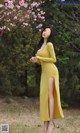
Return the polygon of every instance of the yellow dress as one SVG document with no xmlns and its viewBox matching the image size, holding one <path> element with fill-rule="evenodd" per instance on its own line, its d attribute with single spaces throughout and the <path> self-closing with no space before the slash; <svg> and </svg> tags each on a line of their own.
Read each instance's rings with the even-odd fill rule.
<svg viewBox="0 0 80 133">
<path fill-rule="evenodd" d="M 40 118 L 42 121 L 46 121 L 50 120 L 49 116 L 48 103 L 48 80 L 50 77 L 54 77 L 55 81 L 55 86 L 53 90 L 54 102 L 54 108 L 53 119 L 59 118 L 63 118 L 64 117 L 61 105 L 60 97 L 59 84 L 59 73 L 57 68 L 55 64 L 54 64 L 56 61 L 56 57 L 53 45 L 51 42 L 48 42 L 43 48 L 39 49 L 35 55 L 38 58 L 33 61 L 31 62 L 36 63 L 37 63 L 41 65 L 41 69 L 42 69 L 41 73 L 40 86 Z"/>
</svg>

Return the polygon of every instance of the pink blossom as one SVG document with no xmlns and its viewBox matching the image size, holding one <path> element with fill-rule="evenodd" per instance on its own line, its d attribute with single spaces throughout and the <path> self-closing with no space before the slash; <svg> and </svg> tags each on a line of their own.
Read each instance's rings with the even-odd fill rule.
<svg viewBox="0 0 80 133">
<path fill-rule="evenodd" d="M 35 17 L 34 21 L 38 20 L 36 19 Z"/>
<path fill-rule="evenodd" d="M 28 7 L 28 3 L 24 3 L 24 7 L 27 8 Z"/>
<path fill-rule="evenodd" d="M 19 2 L 20 6 L 24 6 L 25 2 L 24 4 L 24 0 L 19 0 Z"/>
<path fill-rule="evenodd" d="M 6 15 L 10 15 L 11 13 L 12 12 L 7 12 Z"/>
<path fill-rule="evenodd" d="M 9 27 L 4 26 L 0 28 L 1 32 L 2 31 L 6 29 L 9 31 L 11 31 Z"/>
<path fill-rule="evenodd" d="M 6 29 L 9 31 L 11 31 L 11 29 L 7 27 Z"/>
<path fill-rule="evenodd" d="M 35 12 L 32 12 L 32 15 L 35 15 Z"/>
<path fill-rule="evenodd" d="M 37 11 L 40 11 L 40 8 L 38 8 Z"/>
<path fill-rule="evenodd" d="M 14 19 L 17 19 L 17 16 L 15 16 Z"/>
<path fill-rule="evenodd" d="M 40 4 L 41 3 L 33 2 L 31 5 L 31 7 L 38 7 Z"/>
<path fill-rule="evenodd" d="M 0 28 L 0 30 L 2 30 L 6 29 L 6 28 L 5 24 L 4 26 Z"/>
<path fill-rule="evenodd" d="M 44 24 L 40 24 L 35 28 L 41 28 L 43 25 Z"/>
<path fill-rule="evenodd" d="M 23 22 L 23 25 L 28 26 L 28 23 Z"/>
<path fill-rule="evenodd" d="M 46 13 L 42 11 L 40 13 L 43 15 Z"/>
<path fill-rule="evenodd" d="M 41 14 L 40 13 L 36 14 L 39 15 L 37 16 L 41 18 Z"/>
<path fill-rule="evenodd" d="M 9 24 L 12 26 L 17 26 L 15 24 L 11 23 Z"/>
<path fill-rule="evenodd" d="M 43 16 L 40 18 L 43 20 L 46 18 Z"/>
<path fill-rule="evenodd" d="M 38 17 L 35 15 L 33 15 L 34 19 L 36 19 Z"/>
<path fill-rule="evenodd" d="M 17 9 L 20 9 L 20 5 L 16 5 Z"/>
<path fill-rule="evenodd" d="M 0 4 L 0 8 L 1 8 L 5 5 Z"/>
<path fill-rule="evenodd" d="M 8 28 L 10 28 L 10 30 L 15 27 L 16 22 L 20 23 L 21 26 L 25 27 L 30 26 L 31 28 L 31 23 L 29 22 L 33 21 L 31 22 L 37 24 L 36 28 L 41 29 L 43 25 L 43 24 L 40 23 L 45 21 L 45 17 L 44 16 L 45 12 L 42 10 L 41 9 L 39 6 L 43 3 L 42 1 L 38 2 L 34 1 L 35 2 L 31 2 L 31 0 L 3 0 L 5 1 L 3 6 L 3 4 L 0 4 L 0 8 L 2 7 L 0 20 L 2 23 L 3 19 L 4 21 L 2 28 L 5 29 L 9 30 Z M 13 9 L 14 10 L 9 10 L 9 9 Z M 5 22 L 5 27 L 4 25 Z M 29 2 L 31 3 L 28 3 Z M 24 8 L 21 8 L 22 7 Z M 36 23 L 35 22 L 36 20 Z M 15 21 L 15 24 L 14 23 Z M 8 24 L 8 27 L 7 26 Z"/>
<path fill-rule="evenodd" d="M 41 32 L 41 29 L 38 30 Z"/>
<path fill-rule="evenodd" d="M 14 7 L 13 1 L 9 0 L 7 0 L 7 2 L 6 6 L 11 9 L 15 8 Z"/>
<path fill-rule="evenodd" d="M 27 15 L 25 15 L 25 18 L 29 18 L 30 17 L 27 13 Z"/>
</svg>

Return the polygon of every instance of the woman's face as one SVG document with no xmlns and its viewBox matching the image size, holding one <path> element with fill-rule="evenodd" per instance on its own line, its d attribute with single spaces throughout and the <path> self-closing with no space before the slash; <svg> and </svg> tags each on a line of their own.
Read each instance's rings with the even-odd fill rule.
<svg viewBox="0 0 80 133">
<path fill-rule="evenodd" d="M 47 39 L 50 35 L 51 33 L 51 29 L 50 28 L 46 28 L 42 33 L 42 37 Z"/>
</svg>

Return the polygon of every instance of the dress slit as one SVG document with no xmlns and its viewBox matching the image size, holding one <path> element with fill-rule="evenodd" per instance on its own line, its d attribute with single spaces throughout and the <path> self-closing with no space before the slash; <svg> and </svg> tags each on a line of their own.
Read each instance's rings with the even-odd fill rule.
<svg viewBox="0 0 80 133">
<path fill-rule="evenodd" d="M 55 77 L 54 76 L 50 76 L 48 79 L 48 84 L 49 82 L 49 78 L 53 78 L 54 79 L 53 90 L 53 98 L 54 96 L 55 91 L 54 93 L 55 90 L 56 92 L 55 88 Z M 49 98 L 47 104 L 48 102 L 48 113 L 49 119 L 50 121 L 49 110 Z M 53 120 L 54 118 L 54 110 L 53 112 Z M 49 91 L 48 92 L 49 94 Z M 55 100 L 55 99 L 54 98 L 54 100 Z"/>
</svg>

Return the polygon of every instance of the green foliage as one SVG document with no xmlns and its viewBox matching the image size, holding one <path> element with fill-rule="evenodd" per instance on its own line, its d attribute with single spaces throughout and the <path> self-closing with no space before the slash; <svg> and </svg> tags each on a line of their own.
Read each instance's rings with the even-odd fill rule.
<svg viewBox="0 0 80 133">
<path fill-rule="evenodd" d="M 80 14 L 80 5 L 63 5 L 54 4 L 52 0 L 50 1 L 52 2 L 48 3 L 46 0 L 46 5 L 44 10 L 46 10 L 46 22 L 45 27 L 52 25 L 54 25 L 54 36 L 56 39 L 56 43 L 54 43 L 54 44 L 56 48 L 57 61 L 56 65 L 58 66 L 60 75 L 60 83 L 61 95 L 63 100 L 68 102 L 69 104 L 71 100 L 74 101 L 74 100 L 79 101 L 80 99 L 80 24 L 79 26 L 80 17 L 79 12 Z M 49 6 L 47 5 L 49 4 Z"/>
<path fill-rule="evenodd" d="M 6 69 L 4 66 L 0 66 L 0 94 L 8 95 L 12 95 L 11 90 L 11 85 L 10 81 L 7 70 Z"/>
<path fill-rule="evenodd" d="M 26 93 L 24 94 L 26 95 L 28 87 L 27 82 L 27 72 L 28 66 L 30 69 L 30 64 L 29 60 L 34 50 L 35 44 L 37 43 L 38 37 L 36 40 L 33 31 L 30 30 L 32 29 L 26 29 L 24 30 L 20 28 L 15 28 L 12 32 L 6 31 L 4 33 L 1 37 L 0 44 L 0 78 L 1 76 L 0 81 L 0 90 L 2 94 L 8 94 L 18 95 Z M 33 84 L 33 81 L 32 82 Z"/>
<path fill-rule="evenodd" d="M 68 108 L 70 106 L 62 100 L 61 102 L 62 108 Z"/>
</svg>

